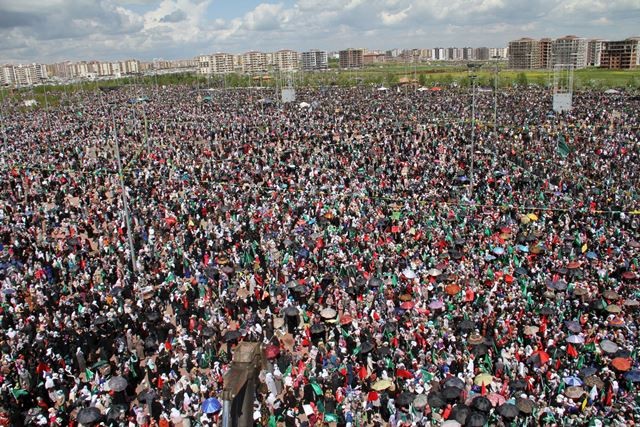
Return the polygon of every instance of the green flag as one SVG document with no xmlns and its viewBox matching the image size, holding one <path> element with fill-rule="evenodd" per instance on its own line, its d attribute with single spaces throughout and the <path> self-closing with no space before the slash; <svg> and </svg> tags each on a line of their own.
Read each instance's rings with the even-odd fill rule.
<svg viewBox="0 0 640 427">
<path fill-rule="evenodd" d="M 311 382 L 311 385 L 315 394 L 320 395 L 318 396 L 323 395 L 323 392 L 321 388 L 317 383 L 313 382 Z"/>
<path fill-rule="evenodd" d="M 94 375 L 89 369 L 85 369 L 85 374 L 87 382 L 88 381 L 92 381 L 94 377 Z"/>
<path fill-rule="evenodd" d="M 557 142 L 557 149 L 558 153 L 561 157 L 565 158 L 570 154 L 571 150 L 566 143 L 566 141 L 563 135 L 559 135 Z"/>
<path fill-rule="evenodd" d="M 20 398 L 19 397 L 24 395 L 28 395 L 28 392 L 22 389 L 16 388 L 15 388 L 11 390 L 11 392 L 13 396 L 16 400 Z"/>
</svg>

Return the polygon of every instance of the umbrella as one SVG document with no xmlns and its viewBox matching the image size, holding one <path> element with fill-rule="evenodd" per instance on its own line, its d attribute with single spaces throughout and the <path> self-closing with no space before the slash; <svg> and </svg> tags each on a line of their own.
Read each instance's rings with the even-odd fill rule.
<svg viewBox="0 0 640 427">
<path fill-rule="evenodd" d="M 160 317 L 160 313 L 156 311 L 151 311 L 153 312 L 148 312 L 146 315 L 147 319 L 151 322 L 153 322 L 157 321 Z"/>
<path fill-rule="evenodd" d="M 469 320 L 462 320 L 458 326 L 458 328 L 461 332 L 466 333 L 474 330 L 475 328 L 475 324 L 473 321 Z"/>
<path fill-rule="evenodd" d="M 553 307 L 545 306 L 540 309 L 540 314 L 548 316 L 553 315 L 557 312 L 556 311 Z"/>
<path fill-rule="evenodd" d="M 606 311 L 610 313 L 615 313 L 613 314 L 621 313 L 622 311 L 622 309 L 617 305 L 615 305 L 611 304 L 606 307 Z"/>
<path fill-rule="evenodd" d="M 620 299 L 620 298 L 619 294 L 612 290 L 605 290 L 602 294 L 602 296 L 606 299 L 611 300 L 615 300 Z"/>
<path fill-rule="evenodd" d="M 462 424 L 455 420 L 445 420 L 441 425 L 441 427 L 460 427 Z"/>
<path fill-rule="evenodd" d="M 405 301 L 400 304 L 400 308 L 404 309 L 405 310 L 409 310 L 413 308 L 414 306 L 414 302 L 410 301 Z"/>
<path fill-rule="evenodd" d="M 577 335 L 572 335 L 568 337 L 567 337 L 566 341 L 567 343 L 576 344 L 584 344 L 584 337 Z"/>
<path fill-rule="evenodd" d="M 587 387 L 591 388 L 595 386 L 598 389 L 602 389 L 604 386 L 604 382 L 598 377 L 594 375 L 592 375 L 585 378 L 584 383 Z"/>
<path fill-rule="evenodd" d="M 503 396 L 497 393 L 491 393 L 487 395 L 487 398 L 491 403 L 493 407 L 497 407 L 505 403 L 507 399 Z"/>
<path fill-rule="evenodd" d="M 428 399 L 427 395 L 423 394 L 419 394 L 421 395 L 416 396 L 414 400 L 413 401 L 413 407 L 419 410 L 421 410 L 425 408 L 428 403 Z"/>
<path fill-rule="evenodd" d="M 580 386 L 584 383 L 577 377 L 575 376 L 568 376 L 570 377 L 565 377 L 563 380 L 565 384 L 569 386 L 576 387 Z"/>
<path fill-rule="evenodd" d="M 533 401 L 527 398 L 518 398 L 516 402 L 516 405 L 519 410 L 523 413 L 527 414 L 531 414 L 535 405 Z"/>
<path fill-rule="evenodd" d="M 588 290 L 586 288 L 579 286 L 578 286 L 574 288 L 573 294 L 577 296 L 582 296 L 588 294 Z"/>
<path fill-rule="evenodd" d="M 624 375 L 625 379 L 633 383 L 637 383 L 640 382 L 640 370 L 636 369 L 628 372 Z"/>
<path fill-rule="evenodd" d="M 524 380 L 518 379 L 519 380 L 514 380 L 509 382 L 509 388 L 513 391 L 521 391 L 525 389 L 527 385 Z"/>
<path fill-rule="evenodd" d="M 445 306 L 444 305 L 443 301 L 439 300 L 434 300 L 429 303 L 428 307 L 434 310 L 441 309 Z"/>
<path fill-rule="evenodd" d="M 367 401 L 369 402 L 373 402 L 379 400 L 379 394 L 375 391 L 370 391 L 367 395 Z"/>
<path fill-rule="evenodd" d="M 605 352 L 611 354 L 613 354 L 617 352 L 619 348 L 617 344 L 609 340 L 602 340 L 599 344 L 600 348 Z"/>
<path fill-rule="evenodd" d="M 443 385 L 445 388 L 450 387 L 458 388 L 458 389 L 462 390 L 466 387 L 464 381 L 457 377 L 454 376 L 449 378 L 444 381 Z"/>
<path fill-rule="evenodd" d="M 107 323 L 108 319 L 104 316 L 99 316 L 95 319 L 94 324 L 99 326 L 104 324 Z"/>
<path fill-rule="evenodd" d="M 598 372 L 598 371 L 599 370 L 592 366 L 588 366 L 590 367 L 585 367 L 580 370 L 579 372 L 580 376 L 581 376 L 584 378 L 591 376 Z"/>
<path fill-rule="evenodd" d="M 151 389 L 146 389 L 139 393 L 137 398 L 139 402 L 144 403 L 150 403 L 157 396 L 155 391 Z"/>
<path fill-rule="evenodd" d="M 493 381 L 493 376 L 490 374 L 480 374 L 476 376 L 474 380 L 474 384 L 481 386 L 484 384 L 486 386 L 490 385 Z"/>
<path fill-rule="evenodd" d="M 512 419 L 518 416 L 519 412 L 519 410 L 517 406 L 513 404 L 509 403 L 505 403 L 501 405 L 497 408 L 497 410 L 498 414 L 505 418 L 510 419 Z"/>
<path fill-rule="evenodd" d="M 296 307 L 290 306 L 286 308 L 285 307 L 284 314 L 289 317 L 294 317 L 298 315 L 299 314 L 299 310 Z"/>
<path fill-rule="evenodd" d="M 371 288 L 380 288 L 384 283 L 382 280 L 376 277 L 373 277 L 369 280 L 368 285 Z"/>
<path fill-rule="evenodd" d="M 241 332 L 238 330 L 230 330 L 225 333 L 222 338 L 224 342 L 230 342 L 236 340 L 242 336 Z"/>
<path fill-rule="evenodd" d="M 431 408 L 441 408 L 445 406 L 446 404 L 445 400 L 441 393 L 435 392 L 431 392 L 427 397 L 428 403 Z"/>
<path fill-rule="evenodd" d="M 582 397 L 585 392 L 583 388 L 578 386 L 571 386 L 567 388 L 566 388 L 564 392 L 565 396 L 569 397 L 570 399 L 574 399 L 574 400 L 579 398 Z"/>
<path fill-rule="evenodd" d="M 449 295 L 455 295 L 459 293 L 461 289 L 459 285 L 455 284 L 450 284 L 445 287 L 445 293 L 447 293 Z"/>
<path fill-rule="evenodd" d="M 119 376 L 115 376 L 110 379 L 108 385 L 109 383 L 109 388 L 114 391 L 119 392 L 125 390 L 128 384 L 127 380 L 123 377 Z"/>
<path fill-rule="evenodd" d="M 369 353 L 369 352 L 373 350 L 374 346 L 373 342 L 369 341 L 365 341 L 361 346 L 360 349 L 360 353 L 363 354 Z"/>
<path fill-rule="evenodd" d="M 621 274 L 622 278 L 626 280 L 633 280 L 637 278 L 636 274 L 632 271 L 627 271 Z"/>
<path fill-rule="evenodd" d="M 352 315 L 346 314 L 340 317 L 340 324 L 344 326 L 350 323 L 352 323 L 353 319 Z"/>
<path fill-rule="evenodd" d="M 572 261 L 568 263 L 567 266 L 568 269 L 576 269 L 580 267 L 580 263 L 577 261 Z"/>
<path fill-rule="evenodd" d="M 484 344 L 480 344 L 473 347 L 472 351 L 475 356 L 483 356 L 487 354 L 488 352 L 488 347 L 487 345 L 483 343 Z"/>
<path fill-rule="evenodd" d="M 617 370 L 623 372 L 629 371 L 631 367 L 631 360 L 630 358 L 622 357 L 615 357 L 611 362 L 611 366 Z"/>
<path fill-rule="evenodd" d="M 523 329 L 524 335 L 529 336 L 536 334 L 539 330 L 539 327 L 535 326 L 533 326 L 527 325 L 529 326 L 525 326 L 524 331 Z"/>
<path fill-rule="evenodd" d="M 607 322 L 609 326 L 617 327 L 621 327 L 625 325 L 625 322 L 623 318 L 618 316 L 617 316 Z"/>
<path fill-rule="evenodd" d="M 484 343 L 484 337 L 481 335 L 476 333 L 476 334 L 471 335 L 467 340 L 469 344 L 474 345 L 478 345 Z"/>
<path fill-rule="evenodd" d="M 215 333 L 214 328 L 206 326 L 208 327 L 204 327 L 201 332 L 202 336 L 207 337 L 211 337 L 215 335 Z"/>
<path fill-rule="evenodd" d="M 396 405 L 401 407 L 405 407 L 411 405 L 414 400 L 416 396 L 414 393 L 406 392 L 402 392 L 395 400 Z"/>
<path fill-rule="evenodd" d="M 474 411 L 468 415 L 465 423 L 465 427 L 483 427 L 487 423 L 488 419 L 487 415 L 483 413 Z"/>
<path fill-rule="evenodd" d="M 434 277 L 436 277 L 442 274 L 442 271 L 438 269 L 434 268 L 431 269 L 427 271 L 427 275 Z"/>
<path fill-rule="evenodd" d="M 388 388 L 392 385 L 392 381 L 385 379 L 381 379 L 374 383 L 371 388 L 376 391 L 380 391 L 384 390 Z"/>
<path fill-rule="evenodd" d="M 640 306 L 640 301 L 639 301 L 635 299 L 626 299 L 623 304 L 627 307 L 636 307 Z"/>
<path fill-rule="evenodd" d="M 452 410 L 450 415 L 450 419 L 453 419 L 457 421 L 462 424 L 465 424 L 466 420 L 471 412 L 471 408 L 463 403 L 458 403 L 460 404 L 455 405 Z"/>
<path fill-rule="evenodd" d="M 406 268 L 406 269 L 402 271 L 402 275 L 408 279 L 413 279 L 417 277 L 416 273 L 412 270 L 408 268 Z"/>
<path fill-rule="evenodd" d="M 90 424 L 95 422 L 100 419 L 102 415 L 99 409 L 95 407 L 88 407 L 80 410 L 76 417 L 76 421 L 81 424 Z"/>
<path fill-rule="evenodd" d="M 597 254 L 596 253 L 592 251 L 587 251 L 585 255 L 587 259 L 593 260 L 598 258 Z"/>
<path fill-rule="evenodd" d="M 471 407 L 483 412 L 488 412 L 492 409 L 492 405 L 491 401 L 487 398 L 483 396 L 477 396 L 475 397 L 474 397 L 471 403 Z"/>
<path fill-rule="evenodd" d="M 222 408 L 222 406 L 218 399 L 217 400 L 214 396 L 203 401 L 202 404 L 201 409 L 203 413 L 208 414 L 214 413 L 218 411 Z"/>
<path fill-rule="evenodd" d="M 280 353 L 280 349 L 278 346 L 274 345 L 269 345 L 265 347 L 264 354 L 267 359 L 274 359 L 278 357 Z"/>
<path fill-rule="evenodd" d="M 492 251 L 494 254 L 500 256 L 504 254 L 505 252 L 504 248 L 500 247 L 495 247 Z"/>
<path fill-rule="evenodd" d="M 563 291 L 567 289 L 567 284 L 566 282 L 562 280 L 560 280 L 552 282 L 550 287 L 558 291 Z"/>
<path fill-rule="evenodd" d="M 335 309 L 331 308 L 326 308 L 322 310 L 320 314 L 323 319 L 332 319 L 336 317 L 337 313 Z"/>
<path fill-rule="evenodd" d="M 549 354 L 544 351 L 540 350 L 535 352 L 527 359 L 527 362 L 536 365 L 541 366 L 548 362 L 550 358 Z"/>
<path fill-rule="evenodd" d="M 457 387 L 451 386 L 446 386 L 442 391 L 442 396 L 446 401 L 456 400 L 460 397 L 462 390 L 462 389 Z"/>
<path fill-rule="evenodd" d="M 311 326 L 310 329 L 311 334 L 321 334 L 325 332 L 326 330 L 325 325 L 321 323 L 316 323 Z"/>
<path fill-rule="evenodd" d="M 574 333 L 576 334 L 581 332 L 582 328 L 579 322 L 575 321 L 564 321 L 565 325 L 569 331 Z"/>
<path fill-rule="evenodd" d="M 403 302 L 410 301 L 413 299 L 411 295 L 406 293 L 399 296 L 399 300 Z"/>
</svg>

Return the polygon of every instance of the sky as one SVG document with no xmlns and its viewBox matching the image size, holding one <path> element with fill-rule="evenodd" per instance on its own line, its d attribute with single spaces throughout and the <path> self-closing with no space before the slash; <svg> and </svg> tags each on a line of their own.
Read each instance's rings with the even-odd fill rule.
<svg viewBox="0 0 640 427">
<path fill-rule="evenodd" d="M 55 62 L 69 60 L 113 60 L 133 58 L 143 60 L 192 58 L 197 55 L 217 52 L 240 53 L 250 50 L 273 51 L 286 48 L 300 51 L 316 48 L 331 51 L 349 47 L 376 49 L 446 47 L 505 47 L 510 40 L 522 37 L 557 37 L 570 34 L 591 38 L 620 39 L 640 35 L 640 0 L 283 0 L 279 1 L 243 0 L 0 0 L 0 63 Z"/>
</svg>

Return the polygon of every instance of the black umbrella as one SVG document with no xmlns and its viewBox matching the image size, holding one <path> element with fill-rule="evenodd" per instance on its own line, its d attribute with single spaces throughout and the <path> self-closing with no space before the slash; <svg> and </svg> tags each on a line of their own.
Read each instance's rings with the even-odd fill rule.
<svg viewBox="0 0 640 427">
<path fill-rule="evenodd" d="M 441 394 L 442 393 L 436 392 L 431 392 L 433 393 L 429 393 L 427 397 L 428 403 L 431 408 L 441 408 L 445 406 L 446 404 L 445 400 Z"/>
<path fill-rule="evenodd" d="M 518 267 L 514 270 L 514 274 L 517 276 L 526 276 L 528 275 L 528 271 L 524 268 L 522 267 Z"/>
<path fill-rule="evenodd" d="M 108 319 L 106 317 L 102 316 L 99 316 L 95 319 L 94 324 L 99 326 L 104 324 L 107 323 Z"/>
<path fill-rule="evenodd" d="M 144 403 L 149 403 L 158 396 L 157 395 L 155 391 L 151 389 L 146 389 L 139 393 L 137 398 L 139 402 Z"/>
<path fill-rule="evenodd" d="M 448 401 L 456 400 L 460 397 L 462 390 L 461 388 L 450 386 L 448 386 L 443 389 L 441 393 L 444 398 Z"/>
<path fill-rule="evenodd" d="M 215 333 L 214 328 L 206 326 L 208 327 L 204 327 L 201 332 L 202 336 L 206 337 L 210 337 L 215 335 Z"/>
<path fill-rule="evenodd" d="M 124 404 L 114 404 L 109 407 L 107 413 L 107 420 L 115 420 L 121 415 L 127 412 L 129 408 L 128 405 Z"/>
<path fill-rule="evenodd" d="M 523 380 L 518 379 L 513 381 L 509 382 L 509 387 L 512 392 L 525 390 L 527 385 Z"/>
<path fill-rule="evenodd" d="M 534 406 L 534 402 L 532 400 L 525 398 L 518 398 L 516 402 L 516 405 L 519 410 L 525 414 L 531 414 L 533 410 Z"/>
<path fill-rule="evenodd" d="M 505 418 L 510 419 L 512 419 L 518 416 L 519 412 L 518 407 L 513 404 L 509 403 L 505 403 L 497 408 L 497 410 L 498 414 Z"/>
<path fill-rule="evenodd" d="M 120 295 L 123 291 L 123 288 L 119 286 L 114 286 L 110 291 L 111 295 L 116 296 Z"/>
<path fill-rule="evenodd" d="M 402 392 L 395 400 L 396 405 L 400 407 L 408 407 L 412 403 L 415 398 L 416 394 L 408 392 Z"/>
<path fill-rule="evenodd" d="M 381 357 L 385 357 L 390 355 L 391 353 L 391 351 L 389 347 L 383 346 L 384 347 L 379 347 L 376 351 L 377 354 Z"/>
<path fill-rule="evenodd" d="M 109 388 L 114 391 L 118 392 L 122 391 L 126 389 L 128 384 L 127 380 L 123 377 L 119 376 L 113 376 L 109 381 Z"/>
<path fill-rule="evenodd" d="M 488 419 L 487 415 L 481 412 L 472 411 L 467 417 L 465 423 L 464 422 L 465 427 L 483 427 L 487 423 Z"/>
<path fill-rule="evenodd" d="M 589 367 L 585 367 L 583 368 L 579 371 L 579 375 L 584 378 L 591 376 L 597 373 L 598 371 L 599 370 L 594 367 L 590 366 Z"/>
<path fill-rule="evenodd" d="M 99 420 L 102 415 L 99 409 L 95 407 L 87 407 L 89 408 L 84 408 L 79 411 L 76 417 L 76 421 L 81 424 L 90 424 L 95 422 Z"/>
<path fill-rule="evenodd" d="M 370 341 L 366 341 L 361 345 L 360 349 L 360 353 L 363 354 L 369 353 L 374 348 L 374 344 Z"/>
<path fill-rule="evenodd" d="M 476 356 L 483 356 L 487 354 L 488 352 L 488 346 L 485 344 L 480 344 L 473 347 L 472 351 L 475 355 Z"/>
<path fill-rule="evenodd" d="M 153 312 L 148 312 L 146 315 L 147 319 L 151 322 L 154 322 L 160 319 L 160 313 L 156 311 L 151 311 Z"/>
<path fill-rule="evenodd" d="M 540 309 L 540 314 L 543 315 L 547 315 L 547 316 L 556 314 L 556 309 L 546 306 Z"/>
<path fill-rule="evenodd" d="M 241 332 L 238 330 L 230 330 L 232 331 L 227 331 L 223 336 L 223 341 L 228 343 L 229 342 L 236 340 L 242 336 Z"/>
<path fill-rule="evenodd" d="M 325 332 L 326 330 L 325 325 L 321 323 L 316 323 L 311 326 L 310 331 L 313 334 L 321 334 Z"/>
<path fill-rule="evenodd" d="M 476 396 L 472 401 L 471 406 L 479 411 L 485 412 L 489 412 L 491 410 L 492 406 L 492 405 L 491 401 L 487 398 L 483 396 Z"/>
<path fill-rule="evenodd" d="M 289 317 L 293 317 L 298 316 L 299 312 L 299 311 L 296 307 L 290 306 L 286 308 L 285 307 L 284 314 Z"/>
<path fill-rule="evenodd" d="M 395 332 L 397 328 L 397 323 L 393 322 L 386 322 L 383 328 L 383 333 L 389 334 L 390 332 L 391 334 Z"/>
<path fill-rule="evenodd" d="M 459 403 L 453 407 L 452 411 L 449 418 L 455 420 L 461 424 L 464 425 L 468 417 L 471 412 L 471 408 L 465 404 Z"/>
<path fill-rule="evenodd" d="M 443 382 L 444 388 L 451 387 L 457 388 L 461 390 L 465 388 L 465 384 L 464 381 L 459 378 L 455 376 L 454 376 L 447 379 Z"/>
<path fill-rule="evenodd" d="M 462 333 L 467 333 L 473 331 L 475 328 L 475 324 L 473 321 L 469 320 L 464 320 L 459 323 L 458 328 Z"/>
<path fill-rule="evenodd" d="M 371 288 L 380 288 L 382 285 L 383 287 L 383 281 L 380 279 L 376 277 L 373 277 L 369 280 L 368 285 Z"/>
</svg>

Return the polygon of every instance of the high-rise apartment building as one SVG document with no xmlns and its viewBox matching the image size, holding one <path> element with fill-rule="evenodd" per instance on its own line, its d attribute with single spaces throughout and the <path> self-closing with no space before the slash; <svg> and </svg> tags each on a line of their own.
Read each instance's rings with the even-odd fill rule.
<svg viewBox="0 0 640 427">
<path fill-rule="evenodd" d="M 256 51 L 251 51 L 244 53 L 241 57 L 241 62 L 242 72 L 250 74 L 262 73 L 267 71 L 267 56 L 265 53 Z"/>
<path fill-rule="evenodd" d="M 523 38 L 509 42 L 508 53 L 509 51 L 509 67 L 516 69 L 533 69 L 540 68 L 540 41 L 529 38 Z"/>
<path fill-rule="evenodd" d="M 541 39 L 539 44 L 540 48 L 539 47 L 540 55 L 540 62 L 539 66 L 543 69 L 547 69 L 552 68 L 553 62 L 552 50 L 552 46 L 553 40 L 548 38 Z"/>
<path fill-rule="evenodd" d="M 553 65 L 572 65 L 577 69 L 585 68 L 587 64 L 587 43 L 586 39 L 571 35 L 555 39 L 552 41 L 552 49 Z"/>
<path fill-rule="evenodd" d="M 592 40 L 588 40 L 587 45 L 587 66 L 599 67 L 600 65 L 603 40 L 593 39 Z"/>
<path fill-rule="evenodd" d="M 299 56 L 298 52 L 291 50 L 286 49 L 284 50 L 280 50 L 274 53 L 274 64 L 277 69 L 281 71 L 293 71 L 299 69 Z"/>
<path fill-rule="evenodd" d="M 635 68 L 640 66 L 640 37 L 634 37 L 619 41 L 606 41 L 602 42 L 602 47 L 600 63 L 600 67 L 614 69 L 628 69 Z"/>
<path fill-rule="evenodd" d="M 302 52 L 301 57 L 301 61 L 302 69 L 306 71 L 317 70 L 323 70 L 328 69 L 328 56 L 326 51 L 316 50 L 309 50 L 311 51 Z"/>
<path fill-rule="evenodd" d="M 364 49 L 356 49 L 351 48 L 339 51 L 339 60 L 340 68 L 362 68 L 364 61 Z"/>
</svg>

